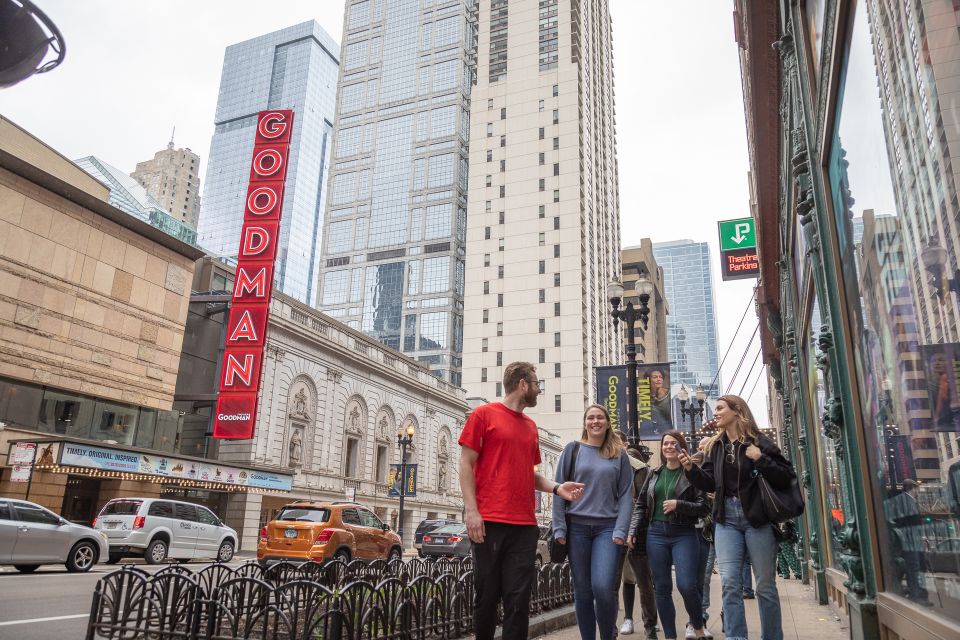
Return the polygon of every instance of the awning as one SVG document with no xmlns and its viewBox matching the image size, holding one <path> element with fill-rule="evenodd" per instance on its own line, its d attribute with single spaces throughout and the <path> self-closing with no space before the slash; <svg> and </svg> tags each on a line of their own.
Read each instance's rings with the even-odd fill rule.
<svg viewBox="0 0 960 640">
<path fill-rule="evenodd" d="M 18 439 L 9 443 L 8 460 L 12 460 L 18 442 L 36 444 L 35 470 L 100 478 L 151 482 L 164 485 L 216 491 L 285 494 L 291 492 L 293 475 L 254 467 L 228 466 L 212 460 L 186 457 L 176 457 L 157 452 L 115 448 L 110 446 L 69 439 Z"/>
</svg>

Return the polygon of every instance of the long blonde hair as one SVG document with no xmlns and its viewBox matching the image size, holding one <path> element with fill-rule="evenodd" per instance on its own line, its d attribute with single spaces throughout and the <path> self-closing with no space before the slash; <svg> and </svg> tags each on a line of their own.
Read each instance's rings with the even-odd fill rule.
<svg viewBox="0 0 960 640">
<path fill-rule="evenodd" d="M 739 441 L 752 443 L 759 446 L 760 433 L 748 404 L 743 398 L 735 395 L 725 395 L 718 398 L 717 402 L 723 401 L 735 415 L 734 430 Z M 706 446 L 706 454 L 709 455 L 714 445 L 722 439 L 726 432 L 725 428 L 719 428 L 718 432 L 710 438 Z"/>
<path fill-rule="evenodd" d="M 624 449 L 623 445 L 616 433 L 613 429 L 611 423 L 610 415 L 607 409 L 601 405 L 597 404 L 591 404 L 585 410 L 583 416 L 583 427 L 580 439 L 580 443 L 588 443 L 588 437 L 586 425 L 586 418 L 589 411 L 596 408 L 602 411 L 605 417 L 607 424 L 607 429 L 604 435 L 604 439 L 599 452 L 601 456 L 607 459 L 613 459 L 619 456 Z"/>
</svg>

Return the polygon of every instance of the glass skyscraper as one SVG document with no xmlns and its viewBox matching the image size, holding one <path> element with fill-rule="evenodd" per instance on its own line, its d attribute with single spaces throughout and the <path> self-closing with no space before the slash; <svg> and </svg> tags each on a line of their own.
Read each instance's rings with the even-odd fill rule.
<svg viewBox="0 0 960 640">
<path fill-rule="evenodd" d="M 431 0 L 348 0 L 345 9 L 342 62 L 335 126 L 335 150 L 331 168 L 324 237 L 320 308 L 326 313 L 429 365 L 436 376 L 459 386 L 461 367 L 470 95 L 472 87 L 476 0 L 442 2 Z"/>
<path fill-rule="evenodd" d="M 320 249 L 328 165 L 331 145 L 339 64 L 339 46 L 314 20 L 303 23 L 230 46 L 226 49 L 204 189 L 198 228 L 199 244 L 208 251 L 229 260 L 235 258 L 238 250 L 258 111 L 270 109 L 292 109 L 295 113 L 284 199 L 274 286 L 284 293 L 311 305 L 316 305 Z"/>
<path fill-rule="evenodd" d="M 698 243 L 691 240 L 680 240 L 666 243 L 654 243 L 653 248 L 656 261 L 663 269 L 665 295 L 668 301 L 667 332 L 668 358 L 675 363 L 671 367 L 672 385 L 684 384 L 689 389 L 700 383 L 706 390 L 717 376 L 719 366 L 717 329 L 715 312 L 710 249 L 708 243 Z M 722 386 L 719 377 L 710 392 L 710 398 L 719 397 Z"/>
</svg>

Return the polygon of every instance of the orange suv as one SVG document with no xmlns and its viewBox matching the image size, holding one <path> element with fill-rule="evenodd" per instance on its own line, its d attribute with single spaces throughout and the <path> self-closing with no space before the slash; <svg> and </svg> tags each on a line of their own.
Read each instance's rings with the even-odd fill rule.
<svg viewBox="0 0 960 640">
<path fill-rule="evenodd" d="M 369 561 L 380 559 L 391 560 L 402 558 L 402 548 L 400 538 L 372 512 L 361 505 L 350 502 L 332 502 L 298 501 L 285 506 L 279 513 L 276 518 L 261 529 L 257 553 L 258 560 L 264 563 L 286 560 L 323 562 L 336 557 L 348 562 L 354 559 Z"/>
</svg>

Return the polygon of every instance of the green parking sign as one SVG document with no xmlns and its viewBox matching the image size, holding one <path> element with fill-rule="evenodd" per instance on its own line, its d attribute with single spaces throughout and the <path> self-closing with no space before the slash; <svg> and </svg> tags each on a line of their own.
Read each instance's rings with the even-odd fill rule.
<svg viewBox="0 0 960 640">
<path fill-rule="evenodd" d="M 718 222 L 719 227 L 720 245 L 721 251 L 729 251 L 741 249 L 753 248 L 757 246 L 756 242 L 754 222 L 753 218 L 742 218 L 740 219 L 727 220 Z"/>
</svg>

